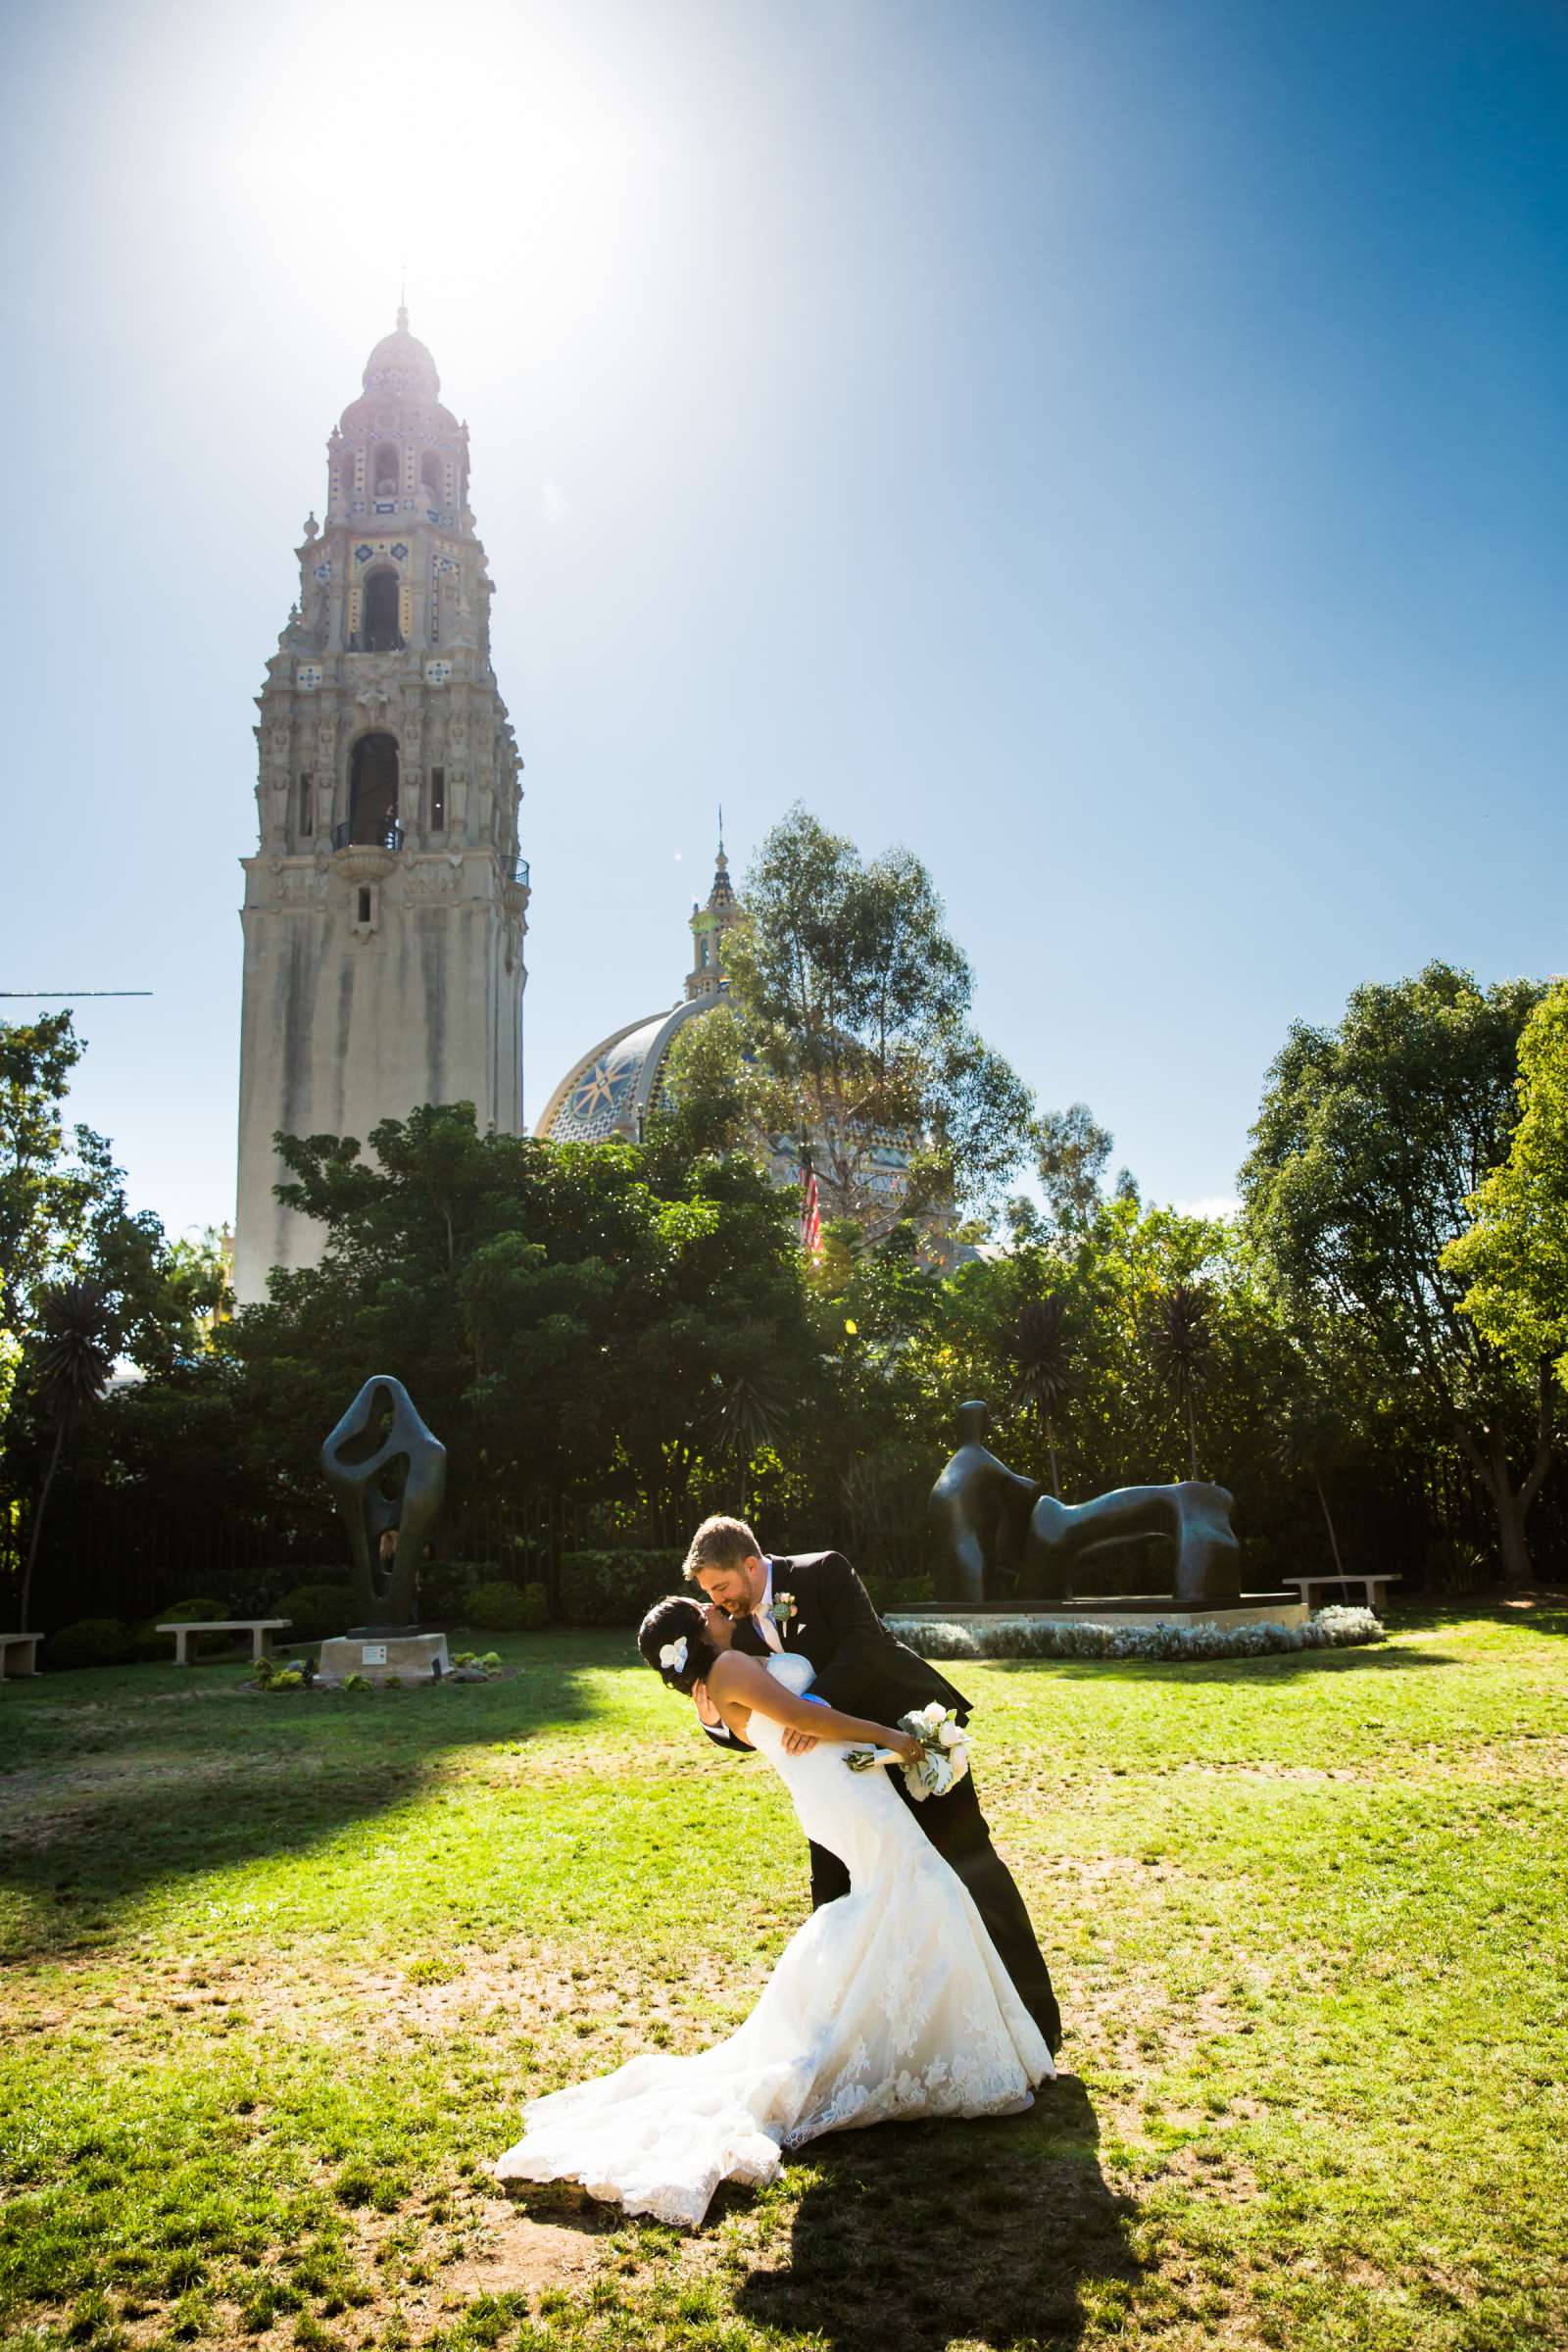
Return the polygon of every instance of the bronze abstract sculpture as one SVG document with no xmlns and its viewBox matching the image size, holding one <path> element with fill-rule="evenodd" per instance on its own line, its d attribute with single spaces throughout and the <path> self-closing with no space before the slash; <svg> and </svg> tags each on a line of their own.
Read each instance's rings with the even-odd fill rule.
<svg viewBox="0 0 1568 2352">
<path fill-rule="evenodd" d="M 1226 1606 L 1241 1601 L 1240 1545 L 1230 1522 L 1234 1496 L 1221 1487 L 1199 1481 L 1118 1489 L 1081 1504 L 1066 1504 L 1044 1491 L 1041 1483 L 1009 1470 L 985 1445 L 989 1408 L 978 1399 L 959 1407 L 959 1445 L 931 1489 L 930 1506 L 945 1555 L 943 1597 L 972 1604 L 1001 1599 L 999 1569 L 1007 1561 L 1022 1560 L 1015 1598 L 1038 1601 L 1071 1598 L 1074 1563 L 1094 1551 L 1156 1537 L 1169 1537 L 1175 1544 L 1174 1604 L 1185 1608 Z"/>
<path fill-rule="evenodd" d="M 422 1422 L 403 1383 L 389 1376 L 374 1376 L 366 1383 L 321 1448 L 320 1465 L 348 1533 L 357 1603 L 368 1621 L 381 1620 L 388 1629 L 416 1622 L 417 1567 L 445 1495 L 447 1450 Z"/>
<path fill-rule="evenodd" d="M 1128 1487 L 1109 1492 L 1083 1504 L 1069 1505 L 1043 1494 L 1031 1512 L 1019 1598 L 1059 1597 L 1070 1578 L 1071 1565 L 1088 1552 L 1154 1536 L 1170 1536 L 1176 1544 L 1174 1601 L 1183 1608 L 1233 1605 L 1241 1601 L 1240 1545 L 1229 1521 L 1234 1499 L 1229 1491 L 1203 1482 L 1184 1481 L 1166 1486 Z"/>
<path fill-rule="evenodd" d="M 940 1475 L 930 1494 L 930 1513 L 941 1535 L 956 1578 L 952 1597 L 981 1602 L 995 1589 L 1003 1552 L 1015 1564 L 1022 1558 L 1031 1508 L 1042 1492 L 1040 1484 L 1010 1470 L 985 1446 L 990 1413 L 985 1401 L 973 1399 L 960 1404 L 958 1418 L 959 1446 Z"/>
</svg>

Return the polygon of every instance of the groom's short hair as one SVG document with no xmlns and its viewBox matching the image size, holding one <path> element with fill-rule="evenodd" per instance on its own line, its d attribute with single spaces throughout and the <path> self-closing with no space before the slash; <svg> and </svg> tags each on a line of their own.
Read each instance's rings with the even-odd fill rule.
<svg viewBox="0 0 1568 2352">
<path fill-rule="evenodd" d="M 684 1575 L 689 1580 L 695 1582 L 703 1569 L 721 1569 L 739 1566 L 749 1558 L 761 1556 L 760 1547 L 751 1526 L 736 1517 L 713 1515 L 701 1524 L 692 1540 L 684 1565 Z"/>
</svg>

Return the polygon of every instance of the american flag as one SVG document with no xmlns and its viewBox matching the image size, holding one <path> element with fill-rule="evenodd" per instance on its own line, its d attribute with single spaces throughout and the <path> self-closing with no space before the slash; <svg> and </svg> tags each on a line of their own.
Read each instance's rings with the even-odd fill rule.
<svg viewBox="0 0 1568 2352">
<path fill-rule="evenodd" d="M 801 1245 L 803 1251 L 813 1258 L 822 1255 L 821 1224 L 817 1181 L 808 1161 L 802 1171 Z"/>
</svg>

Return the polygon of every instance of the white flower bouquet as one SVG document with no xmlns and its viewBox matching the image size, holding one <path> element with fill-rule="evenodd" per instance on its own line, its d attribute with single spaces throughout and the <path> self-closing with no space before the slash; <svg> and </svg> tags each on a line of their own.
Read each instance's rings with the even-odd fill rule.
<svg viewBox="0 0 1568 2352">
<path fill-rule="evenodd" d="M 953 1709 L 943 1707 L 940 1701 L 932 1701 L 924 1708 L 902 1716 L 898 1729 L 918 1738 L 921 1743 L 921 1755 L 906 1763 L 893 1751 L 884 1748 L 852 1747 L 846 1757 L 850 1770 L 863 1772 L 885 1764 L 901 1764 L 910 1795 L 919 1802 L 931 1795 L 943 1795 L 964 1778 L 969 1769 L 966 1737 Z"/>
</svg>

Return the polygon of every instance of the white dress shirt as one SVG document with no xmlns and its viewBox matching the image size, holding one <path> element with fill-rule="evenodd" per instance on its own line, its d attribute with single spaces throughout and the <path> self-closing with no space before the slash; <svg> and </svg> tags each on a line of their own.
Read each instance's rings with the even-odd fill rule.
<svg viewBox="0 0 1568 2352">
<path fill-rule="evenodd" d="M 772 1617 L 773 1564 L 768 1558 L 763 1592 L 753 1614 L 753 1621 L 769 1650 L 781 1654 L 784 1646 L 781 1635 Z"/>
</svg>

